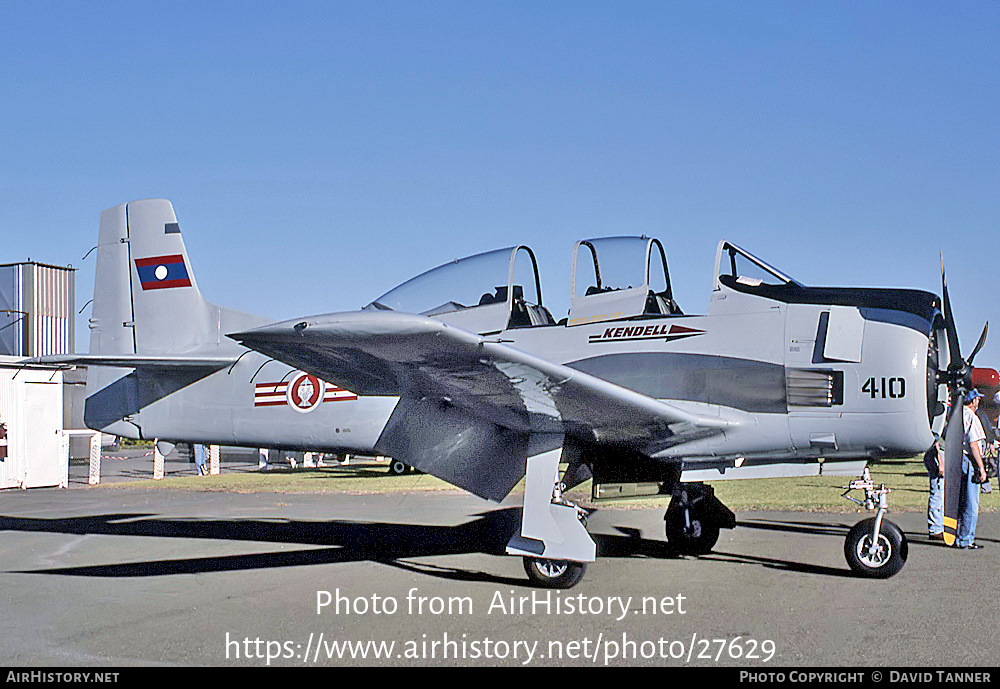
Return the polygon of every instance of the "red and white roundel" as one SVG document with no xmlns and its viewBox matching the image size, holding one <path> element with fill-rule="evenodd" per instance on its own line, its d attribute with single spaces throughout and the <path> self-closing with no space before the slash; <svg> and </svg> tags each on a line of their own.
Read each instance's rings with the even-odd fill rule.
<svg viewBox="0 0 1000 689">
<path fill-rule="evenodd" d="M 287 388 L 286 396 L 288 404 L 297 411 L 304 413 L 312 411 L 323 401 L 325 384 L 314 376 L 306 373 L 300 373 L 292 379 Z"/>
</svg>

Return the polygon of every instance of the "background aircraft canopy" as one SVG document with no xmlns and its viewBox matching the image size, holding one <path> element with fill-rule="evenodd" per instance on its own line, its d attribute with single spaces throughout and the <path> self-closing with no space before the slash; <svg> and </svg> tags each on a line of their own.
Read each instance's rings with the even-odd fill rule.
<svg viewBox="0 0 1000 689">
<path fill-rule="evenodd" d="M 373 301 L 363 310 L 388 310 L 430 316 L 475 333 L 497 332 L 507 328 L 553 324 L 553 318 L 542 305 L 541 291 L 536 261 L 533 253 L 526 245 L 500 249 L 452 261 L 412 278 Z"/>
</svg>

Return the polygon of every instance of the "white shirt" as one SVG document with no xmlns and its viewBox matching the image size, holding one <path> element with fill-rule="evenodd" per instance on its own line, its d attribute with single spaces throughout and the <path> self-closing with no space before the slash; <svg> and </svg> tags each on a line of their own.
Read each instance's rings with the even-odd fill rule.
<svg viewBox="0 0 1000 689">
<path fill-rule="evenodd" d="M 979 443 L 980 455 L 983 453 L 985 443 L 986 435 L 981 422 L 976 413 L 968 405 L 963 405 L 963 420 L 965 428 L 965 454 L 972 457 L 970 448 L 972 443 Z"/>
</svg>

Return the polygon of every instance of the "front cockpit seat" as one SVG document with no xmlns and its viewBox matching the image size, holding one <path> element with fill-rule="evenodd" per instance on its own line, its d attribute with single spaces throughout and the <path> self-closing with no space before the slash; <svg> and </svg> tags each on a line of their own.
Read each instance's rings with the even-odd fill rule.
<svg viewBox="0 0 1000 689">
<path fill-rule="evenodd" d="M 684 315 L 675 300 L 671 298 L 650 291 L 647 296 L 644 314 L 653 315 Z"/>
</svg>

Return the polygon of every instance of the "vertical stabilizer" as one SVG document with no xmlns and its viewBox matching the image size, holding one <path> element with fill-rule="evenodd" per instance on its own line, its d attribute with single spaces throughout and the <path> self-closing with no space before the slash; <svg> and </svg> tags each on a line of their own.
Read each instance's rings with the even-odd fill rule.
<svg viewBox="0 0 1000 689">
<path fill-rule="evenodd" d="M 118 232 L 110 232 L 105 242 L 103 221 L 101 230 L 102 244 L 113 243 L 126 247 L 129 280 L 128 293 L 131 297 L 131 321 L 123 320 L 124 328 L 133 330 L 134 352 L 145 354 L 179 354 L 219 343 L 219 309 L 205 301 L 198 288 L 171 203 L 160 198 L 127 203 L 124 207 L 124 223 L 116 222 L 113 226 Z M 116 262 L 124 255 L 116 254 Z M 121 305 L 115 299 L 116 309 Z"/>
<path fill-rule="evenodd" d="M 90 355 L 141 355 L 147 357 L 189 355 L 213 357 L 239 355 L 245 349 L 225 337 L 225 333 L 260 326 L 268 319 L 219 307 L 206 301 L 200 293 L 172 205 L 164 199 L 150 199 L 132 202 L 107 209 L 101 213 L 91 328 Z M 127 421 L 153 398 L 149 390 L 157 387 L 164 388 L 167 374 L 104 366 L 91 366 L 88 376 L 86 419 L 88 426 L 126 435 L 133 434 L 121 421 Z"/>
<path fill-rule="evenodd" d="M 173 355 L 213 350 L 239 351 L 239 347 L 224 337 L 224 328 L 252 327 L 267 320 L 218 307 L 202 298 L 184 243 L 179 225 L 170 202 L 162 199 L 148 199 L 128 203 L 102 211 L 97 259 L 91 343 L 91 354 L 114 354 Z"/>
</svg>

